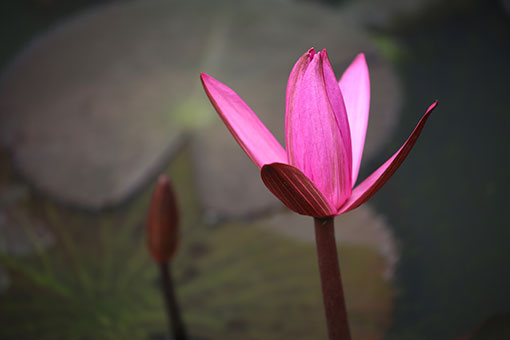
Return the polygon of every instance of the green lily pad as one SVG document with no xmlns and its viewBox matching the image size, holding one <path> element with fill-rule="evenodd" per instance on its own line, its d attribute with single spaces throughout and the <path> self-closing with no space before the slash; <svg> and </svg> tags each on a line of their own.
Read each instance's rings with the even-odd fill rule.
<svg viewBox="0 0 510 340">
<path fill-rule="evenodd" d="M 55 234 L 57 246 L 24 260 L 3 255 L 0 260 L 9 270 L 13 284 L 0 298 L 0 338 L 7 340 L 25 338 L 50 339 L 145 339 L 166 332 L 165 314 L 158 285 L 158 273 L 147 253 L 143 232 L 143 223 L 149 195 L 150 188 L 123 210 L 93 216 L 66 210 L 38 198 L 26 203 L 32 213 L 45 218 L 47 224 Z M 171 166 L 170 174 L 174 181 L 182 213 L 182 240 L 178 254 L 173 264 L 178 296 L 184 311 L 184 319 L 192 335 L 206 339 L 300 339 L 325 338 L 326 332 L 314 245 L 288 239 L 259 227 L 256 222 L 231 222 L 213 226 L 202 224 L 191 177 L 189 156 L 184 152 Z M 346 245 L 339 249 L 353 337 L 367 339 L 380 339 L 389 325 L 393 293 L 391 286 L 383 277 L 385 262 L 378 252 L 368 247 Z"/>
</svg>

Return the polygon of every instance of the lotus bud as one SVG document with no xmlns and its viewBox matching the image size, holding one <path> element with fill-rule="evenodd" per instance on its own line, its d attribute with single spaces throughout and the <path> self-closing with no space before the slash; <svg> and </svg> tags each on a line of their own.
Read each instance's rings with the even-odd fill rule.
<svg viewBox="0 0 510 340">
<path fill-rule="evenodd" d="M 166 175 L 160 175 L 152 195 L 147 218 L 146 227 L 147 244 L 152 258 L 158 263 L 164 263 L 169 261 L 174 255 L 178 246 L 179 230 L 178 226 L 179 220 L 177 205 L 174 193 L 168 178 Z"/>
</svg>

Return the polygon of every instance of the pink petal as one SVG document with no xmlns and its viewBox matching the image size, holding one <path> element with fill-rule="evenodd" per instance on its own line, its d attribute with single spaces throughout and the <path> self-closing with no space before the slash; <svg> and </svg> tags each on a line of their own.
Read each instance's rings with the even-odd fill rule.
<svg viewBox="0 0 510 340">
<path fill-rule="evenodd" d="M 261 176 L 264 183 L 268 189 L 290 209 L 300 214 L 310 216 L 318 217 L 335 216 L 336 210 L 328 201 L 321 192 L 308 177 L 295 167 L 285 164 L 277 163 L 264 165 L 261 171 Z"/>
<path fill-rule="evenodd" d="M 315 54 L 314 48 L 310 48 L 303 56 L 301 56 L 298 60 L 291 71 L 288 81 L 287 85 L 286 94 L 286 112 L 288 112 L 293 105 L 293 100 L 295 96 L 294 94 L 296 89 L 296 83 L 302 79 L 303 73 L 306 68 L 309 64 Z M 287 115 L 286 118 L 286 124 L 285 128 L 287 131 Z"/>
<path fill-rule="evenodd" d="M 338 210 L 337 215 L 347 212 L 356 208 L 370 199 L 389 179 L 403 162 L 411 150 L 418 138 L 430 114 L 435 108 L 439 102 L 435 101 L 428 109 L 410 136 L 399 150 L 389 159 L 361 183 L 354 189 L 351 196 L 344 205 Z"/>
<path fill-rule="evenodd" d="M 370 95 L 370 86 L 369 73 L 364 54 L 360 53 L 346 70 L 340 79 L 339 84 L 344 100 L 349 123 L 352 147 L 352 186 L 355 185 L 358 175 L 363 152 L 369 115 Z"/>
<path fill-rule="evenodd" d="M 341 142 L 346 151 L 346 157 L 348 158 L 349 168 L 350 170 L 352 167 L 352 163 L 351 130 L 349 124 L 346 107 L 344 101 L 343 94 L 337 82 L 337 80 L 325 49 L 321 51 L 321 55 L 323 62 L 323 70 L 325 83 L 328 97 L 332 105 L 332 107 L 335 113 L 336 122 L 341 136 Z M 349 175 L 344 178 L 350 177 L 348 178 L 352 180 L 349 169 Z"/>
<path fill-rule="evenodd" d="M 220 117 L 241 147 L 255 164 L 260 168 L 265 164 L 276 162 L 287 163 L 287 154 L 280 144 L 244 101 L 230 88 L 205 73 L 201 73 L 201 79 L 205 90 L 210 100 Z"/>
<path fill-rule="evenodd" d="M 330 65 L 325 51 L 315 55 L 313 48 L 299 59 L 291 73 L 287 89 L 286 120 L 286 140 L 289 163 L 304 173 L 317 187 L 332 205 L 338 209 L 351 194 L 351 150 L 348 124 L 342 97 L 332 69 Z"/>
</svg>

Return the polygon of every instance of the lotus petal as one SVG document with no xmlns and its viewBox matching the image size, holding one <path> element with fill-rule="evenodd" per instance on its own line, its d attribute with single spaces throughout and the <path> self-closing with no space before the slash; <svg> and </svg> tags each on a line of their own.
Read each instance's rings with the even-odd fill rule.
<svg viewBox="0 0 510 340">
<path fill-rule="evenodd" d="M 261 173 L 262 180 L 268 189 L 290 209 L 300 214 L 310 216 L 318 217 L 335 216 L 336 210 L 328 201 L 321 192 L 309 178 L 298 169 L 290 165 L 279 163 L 274 163 L 263 166 Z"/>
<path fill-rule="evenodd" d="M 351 193 L 351 152 L 349 130 L 341 93 L 325 51 L 315 54 L 312 49 L 299 59 L 291 74 L 287 90 L 286 133 L 286 141 L 289 163 L 301 171 L 312 181 L 328 200 L 331 205 L 338 208 L 342 205 Z"/>
<path fill-rule="evenodd" d="M 347 212 L 356 208 L 367 201 L 383 186 L 399 167 L 405 159 L 415 144 L 430 114 L 435 108 L 439 102 L 435 101 L 428 109 L 410 136 L 399 150 L 382 165 L 355 188 L 346 203 L 338 210 L 337 215 Z"/>
<path fill-rule="evenodd" d="M 354 60 L 341 77 L 339 84 L 345 104 L 349 123 L 352 149 L 352 174 L 351 179 L 353 188 L 355 185 L 358 175 L 363 153 L 366 134 L 369 117 L 370 93 L 370 86 L 369 73 L 364 54 L 360 53 Z"/>
<path fill-rule="evenodd" d="M 205 73 L 201 73 L 201 79 L 205 90 L 211 102 L 219 115 L 233 136 L 252 161 L 260 168 L 265 164 L 277 162 L 287 163 L 287 154 L 283 148 L 276 139 L 250 108 L 232 89 Z"/>
</svg>

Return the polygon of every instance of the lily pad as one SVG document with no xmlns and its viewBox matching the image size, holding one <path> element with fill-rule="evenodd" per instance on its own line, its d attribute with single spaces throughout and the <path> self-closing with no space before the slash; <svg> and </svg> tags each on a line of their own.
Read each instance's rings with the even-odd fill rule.
<svg viewBox="0 0 510 340">
<path fill-rule="evenodd" d="M 53 339 L 148 339 L 151 335 L 166 333 L 165 314 L 158 285 L 157 271 L 147 252 L 142 225 L 150 194 L 149 188 L 125 210 L 92 216 L 59 208 L 50 203 L 39 202 L 37 211 L 44 217 L 57 239 L 56 247 L 32 257 L 21 259 L 1 255 L 0 260 L 10 270 L 12 286 L 0 297 L 0 338 L 8 340 L 24 338 Z M 170 175 L 174 182 L 182 213 L 182 240 L 178 254 L 173 264 L 178 298 L 184 312 L 184 319 L 192 335 L 204 339 L 304 339 L 325 338 L 326 334 L 315 247 L 311 244 L 296 241 L 262 228 L 263 222 L 231 222 L 212 226 L 202 224 L 199 219 L 197 198 L 193 190 L 190 157 L 184 153 L 172 165 Z M 394 293 L 390 283 L 381 276 L 385 269 L 385 259 L 371 247 L 346 244 L 339 250 L 354 338 L 381 339 L 389 325 Z"/>
<path fill-rule="evenodd" d="M 378 214 L 369 204 L 365 204 L 360 207 L 346 214 L 341 215 L 335 218 L 335 236 L 340 248 L 346 245 L 366 247 L 373 249 L 376 252 L 384 259 L 385 265 L 383 276 L 388 280 L 392 278 L 399 255 L 397 243 L 393 235 L 392 230 L 383 215 Z M 310 244 L 315 244 L 315 237 L 314 230 L 311 218 L 287 211 L 261 219 L 261 225 L 266 229 L 280 234 L 291 239 Z"/>
<path fill-rule="evenodd" d="M 73 17 L 42 34 L 21 52 L 2 75 L 0 85 L 1 126 L 0 138 L 11 152 L 14 164 L 24 177 L 45 194 L 65 203 L 94 210 L 117 205 L 143 186 L 154 173 L 161 170 L 182 144 L 185 133 L 207 125 L 213 119 L 218 121 L 202 90 L 198 77 L 200 71 L 211 73 L 238 91 L 282 141 L 283 134 L 283 102 L 286 79 L 294 61 L 310 47 L 328 48 L 338 76 L 358 52 L 367 52 L 373 83 L 373 119 L 369 125 L 367 156 L 383 142 L 381 136 L 390 132 L 400 101 L 398 81 L 365 32 L 357 25 L 351 25 L 341 11 L 333 11 L 314 4 L 273 1 L 169 1 L 156 0 L 119 2 L 97 7 Z M 205 137 L 197 139 L 194 153 L 197 180 L 204 206 L 220 215 L 245 215 L 275 205 L 260 187 L 254 171 L 240 174 L 247 166 L 241 152 L 231 153 L 214 139 L 215 132 L 199 131 Z M 249 189 L 251 199 L 239 200 L 237 206 L 229 209 L 227 202 L 235 201 L 240 192 L 220 191 L 210 183 L 222 183 L 234 173 L 247 185 L 256 187 Z M 226 167 L 231 174 L 225 177 Z"/>
</svg>

